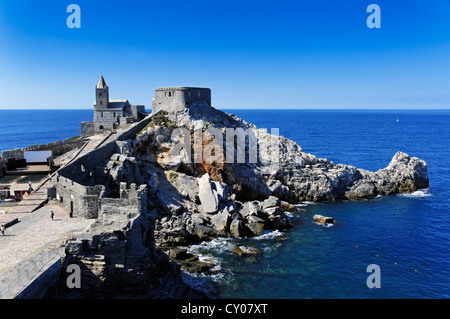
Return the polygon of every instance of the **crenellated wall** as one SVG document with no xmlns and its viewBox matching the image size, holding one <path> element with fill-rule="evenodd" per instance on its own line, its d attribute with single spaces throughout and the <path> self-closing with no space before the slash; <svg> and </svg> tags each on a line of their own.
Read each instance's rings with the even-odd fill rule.
<svg viewBox="0 0 450 319">
<path fill-rule="evenodd" d="M 151 121 L 152 116 L 148 116 L 143 120 L 133 125 L 115 140 L 95 149 L 58 170 L 56 174 L 56 180 L 55 184 L 56 196 L 62 206 L 73 216 L 79 216 L 85 218 L 98 218 L 101 211 L 102 204 L 120 207 L 121 204 L 136 207 L 140 207 L 139 197 L 141 190 L 133 186 L 128 190 L 126 190 L 126 185 L 120 187 L 125 187 L 122 195 L 122 188 L 120 199 L 108 198 L 103 197 L 105 190 L 105 186 L 96 184 L 96 176 L 99 170 L 103 168 L 111 156 L 116 153 L 120 153 L 120 147 L 117 141 L 122 141 L 134 139 L 139 132 Z M 116 202 L 118 200 L 123 202 Z"/>
</svg>

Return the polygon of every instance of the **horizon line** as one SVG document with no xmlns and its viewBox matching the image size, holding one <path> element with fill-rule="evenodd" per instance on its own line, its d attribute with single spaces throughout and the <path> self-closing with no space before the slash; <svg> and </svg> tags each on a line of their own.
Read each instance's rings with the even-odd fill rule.
<svg viewBox="0 0 450 319">
<path fill-rule="evenodd" d="M 361 110 L 421 110 L 450 110 L 450 105 L 449 107 L 439 108 L 426 108 L 422 107 L 404 108 L 335 108 L 331 107 L 317 108 L 279 108 L 275 107 L 273 108 L 269 107 L 255 108 L 224 108 L 212 107 L 219 110 Z M 57 111 L 74 110 L 93 110 L 93 108 L 32 108 L 0 108 L 1 111 L 30 111 L 37 110 L 35 111 L 44 110 L 53 110 Z M 150 107 L 148 110 L 152 110 Z"/>
</svg>

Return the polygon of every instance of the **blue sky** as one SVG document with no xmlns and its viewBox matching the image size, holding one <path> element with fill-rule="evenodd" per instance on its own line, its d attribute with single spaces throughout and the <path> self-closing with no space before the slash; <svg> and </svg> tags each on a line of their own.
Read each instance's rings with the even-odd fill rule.
<svg viewBox="0 0 450 319">
<path fill-rule="evenodd" d="M 102 73 L 110 89 L 110 98 L 127 98 L 134 104 L 143 104 L 150 108 L 155 88 L 161 86 L 203 86 L 212 88 L 213 106 L 222 109 L 245 108 L 450 108 L 450 0 L 415 1 L 389 0 L 253 1 L 237 0 L 180 1 L 42 0 L 38 1 L 0 0 L 0 108 L 92 108 L 96 83 Z M 368 29 L 366 7 L 373 2 L 381 7 L 381 29 Z M 66 24 L 68 4 L 77 3 L 81 9 L 81 29 L 69 29 Z"/>
</svg>

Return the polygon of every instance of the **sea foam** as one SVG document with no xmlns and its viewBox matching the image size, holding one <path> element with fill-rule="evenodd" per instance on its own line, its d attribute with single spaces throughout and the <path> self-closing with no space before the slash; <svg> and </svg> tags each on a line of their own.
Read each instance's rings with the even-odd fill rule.
<svg viewBox="0 0 450 319">
<path fill-rule="evenodd" d="M 428 187 L 427 189 L 421 189 L 409 194 L 398 194 L 398 196 L 405 197 L 419 198 L 423 198 L 433 196 L 429 191 Z"/>
</svg>

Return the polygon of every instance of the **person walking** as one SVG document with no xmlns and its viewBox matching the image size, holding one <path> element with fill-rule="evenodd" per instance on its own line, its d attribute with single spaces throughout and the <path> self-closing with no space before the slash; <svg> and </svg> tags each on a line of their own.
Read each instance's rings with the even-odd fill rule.
<svg viewBox="0 0 450 319">
<path fill-rule="evenodd" d="M 5 230 L 5 229 L 4 225 L 1 225 L 0 228 L 0 230 L 2 234 L 2 236 L 4 236 Z"/>
<path fill-rule="evenodd" d="M 54 219 L 54 213 L 55 212 L 51 211 L 51 216 L 52 222 Z"/>
</svg>

